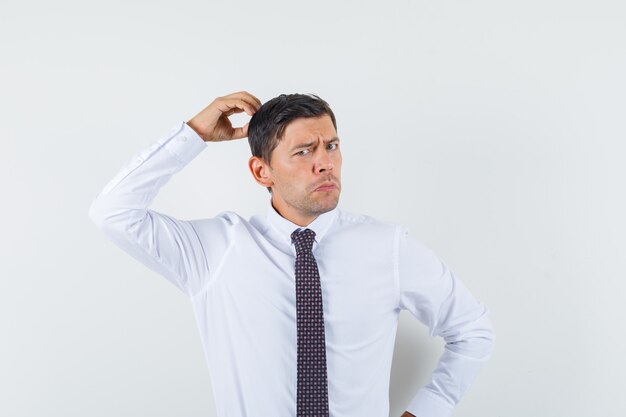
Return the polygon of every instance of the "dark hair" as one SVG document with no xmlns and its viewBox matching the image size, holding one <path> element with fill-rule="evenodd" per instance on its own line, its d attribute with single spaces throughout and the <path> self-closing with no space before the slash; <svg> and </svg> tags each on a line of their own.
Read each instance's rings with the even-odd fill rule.
<svg viewBox="0 0 626 417">
<path fill-rule="evenodd" d="M 329 114 L 336 131 L 337 127 L 335 116 L 328 103 L 316 95 L 312 94 L 281 94 L 263 104 L 250 120 L 248 128 L 248 140 L 252 154 L 262 159 L 271 167 L 271 156 L 283 135 L 286 126 L 293 120 L 297 118 L 317 117 Z M 270 193 L 272 187 L 266 187 Z"/>
</svg>

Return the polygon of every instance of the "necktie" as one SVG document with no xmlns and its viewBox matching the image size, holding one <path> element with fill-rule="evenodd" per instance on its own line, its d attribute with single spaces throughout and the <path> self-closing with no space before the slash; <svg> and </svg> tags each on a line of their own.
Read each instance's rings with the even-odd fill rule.
<svg viewBox="0 0 626 417">
<path fill-rule="evenodd" d="M 312 229 L 295 230 L 291 236 L 296 248 L 295 276 L 297 316 L 297 417 L 329 417 L 325 338 L 322 297 L 319 273 L 316 260 L 313 255 L 312 250 L 315 233 Z"/>
</svg>

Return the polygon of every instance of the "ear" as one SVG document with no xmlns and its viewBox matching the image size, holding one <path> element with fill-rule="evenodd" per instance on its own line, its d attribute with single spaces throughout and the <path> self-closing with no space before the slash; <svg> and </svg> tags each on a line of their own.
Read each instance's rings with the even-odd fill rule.
<svg viewBox="0 0 626 417">
<path fill-rule="evenodd" d="M 274 183 L 271 178 L 269 166 L 260 158 L 256 156 L 251 156 L 248 162 L 248 165 L 254 179 L 259 185 L 266 187 L 271 187 Z"/>
</svg>

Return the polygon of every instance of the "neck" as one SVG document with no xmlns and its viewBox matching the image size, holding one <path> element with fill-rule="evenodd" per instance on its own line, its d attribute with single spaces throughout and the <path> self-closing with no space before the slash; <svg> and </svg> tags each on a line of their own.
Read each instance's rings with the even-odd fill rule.
<svg viewBox="0 0 626 417">
<path fill-rule="evenodd" d="M 311 216 L 302 215 L 302 214 L 298 212 L 292 207 L 283 202 L 279 198 L 276 202 L 274 199 L 274 196 L 271 197 L 271 203 L 274 209 L 284 218 L 299 226 L 304 227 L 308 226 L 309 224 L 317 218 L 317 215 Z"/>
</svg>

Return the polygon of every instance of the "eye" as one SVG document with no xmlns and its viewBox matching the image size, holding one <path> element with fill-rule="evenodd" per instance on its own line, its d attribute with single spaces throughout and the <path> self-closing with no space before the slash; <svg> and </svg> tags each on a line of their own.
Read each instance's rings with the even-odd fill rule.
<svg viewBox="0 0 626 417">
<path fill-rule="evenodd" d="M 305 150 L 307 152 L 310 150 L 308 149 L 304 149 L 300 151 L 294 154 L 295 155 L 302 156 L 306 155 L 304 154 Z M 331 149 L 333 150 L 336 150 L 339 145 L 338 143 L 331 143 L 327 145 L 330 146 L 334 146 L 336 147 Z"/>
</svg>

